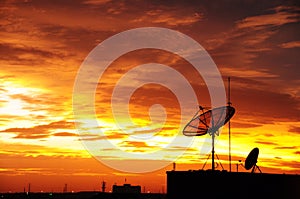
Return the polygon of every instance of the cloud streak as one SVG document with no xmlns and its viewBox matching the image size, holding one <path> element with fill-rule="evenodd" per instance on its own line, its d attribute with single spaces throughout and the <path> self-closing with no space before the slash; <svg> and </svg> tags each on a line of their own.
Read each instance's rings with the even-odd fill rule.
<svg viewBox="0 0 300 199">
<path fill-rule="evenodd" d="M 59 121 L 55 122 L 43 125 L 39 125 L 29 128 L 10 128 L 0 131 L 0 132 L 7 133 L 13 133 L 17 135 L 13 138 L 37 139 L 50 137 L 53 130 L 64 129 L 74 129 L 74 125 L 73 122 Z M 64 133 L 56 134 L 53 135 L 60 136 L 58 135 L 63 136 Z"/>
</svg>

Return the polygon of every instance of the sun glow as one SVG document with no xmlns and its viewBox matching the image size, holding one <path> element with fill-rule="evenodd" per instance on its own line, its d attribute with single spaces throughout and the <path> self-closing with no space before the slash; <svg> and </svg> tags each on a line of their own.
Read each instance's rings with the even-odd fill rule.
<svg viewBox="0 0 300 199">
<path fill-rule="evenodd" d="M 21 118 L 31 117 L 33 115 L 45 115 L 47 111 L 41 110 L 34 110 L 37 106 L 36 104 L 32 104 L 29 100 L 40 94 L 42 91 L 41 89 L 31 88 L 22 87 L 22 85 L 19 85 L 12 82 L 5 82 L 1 81 L 1 85 L 2 87 L 0 91 L 0 100 L 1 104 L 0 109 L 0 115 L 6 116 L 9 118 L 13 117 L 13 116 Z M 20 125 L 27 127 L 31 125 L 28 123 L 20 122 Z M 5 125 L 6 127 L 11 126 L 9 125 L 11 124 L 7 123 Z M 15 120 L 11 120 L 12 123 Z"/>
</svg>

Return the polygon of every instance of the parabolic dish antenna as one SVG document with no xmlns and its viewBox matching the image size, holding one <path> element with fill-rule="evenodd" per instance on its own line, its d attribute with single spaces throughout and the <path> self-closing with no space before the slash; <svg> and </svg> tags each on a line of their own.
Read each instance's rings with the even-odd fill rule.
<svg viewBox="0 0 300 199">
<path fill-rule="evenodd" d="M 245 161 L 245 168 L 246 170 L 250 170 L 252 167 L 252 173 L 254 173 L 257 167 L 257 170 L 258 168 L 261 173 L 261 171 L 257 165 L 256 165 L 259 153 L 259 149 L 256 147 L 255 149 L 254 147 L 248 155 Z"/>
<path fill-rule="evenodd" d="M 183 132 L 184 135 L 189 136 L 199 136 L 204 135 L 208 133 L 211 135 L 217 133 L 220 127 L 221 127 L 227 123 L 235 113 L 235 109 L 231 106 L 221 106 L 223 107 L 218 107 L 205 112 L 204 113 L 203 108 L 200 107 L 200 109 L 188 124 L 184 127 Z M 199 114 L 200 110 L 202 110 L 202 114 Z"/>
<path fill-rule="evenodd" d="M 208 110 L 208 111 L 204 112 L 204 109 L 200 106 L 198 111 L 191 120 L 184 128 L 182 133 L 186 136 L 201 136 L 207 134 L 207 133 L 212 136 L 212 170 L 214 170 L 214 152 L 215 154 L 214 148 L 214 144 L 215 134 L 219 135 L 218 130 L 224 125 L 231 119 L 235 112 L 235 109 L 231 106 L 227 105 L 229 106 L 223 106 Z M 199 113 L 202 112 L 201 114 Z"/>
</svg>

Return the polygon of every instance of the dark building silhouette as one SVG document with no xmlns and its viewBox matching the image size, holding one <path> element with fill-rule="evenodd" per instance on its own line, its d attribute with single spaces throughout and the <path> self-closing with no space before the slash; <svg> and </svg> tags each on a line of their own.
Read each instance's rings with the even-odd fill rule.
<svg viewBox="0 0 300 199">
<path fill-rule="evenodd" d="M 300 175 L 282 174 L 275 174 L 235 172 L 204 170 L 191 170 L 189 171 L 167 171 L 167 199 L 181 199 L 185 198 L 192 199 L 207 198 L 211 199 L 220 198 L 240 198 L 244 199 L 263 198 L 296 198 L 300 196 Z"/>
<path fill-rule="evenodd" d="M 131 184 L 125 184 L 121 186 L 117 185 L 113 185 L 112 192 L 115 193 L 127 193 L 140 194 L 141 192 L 141 186 L 131 186 Z"/>
<path fill-rule="evenodd" d="M 67 185 L 68 184 L 65 184 L 63 189 L 63 193 L 67 193 L 68 192 Z"/>
<path fill-rule="evenodd" d="M 102 187 L 101 188 L 102 192 L 105 192 L 106 188 L 106 182 L 104 181 L 102 181 Z"/>
</svg>

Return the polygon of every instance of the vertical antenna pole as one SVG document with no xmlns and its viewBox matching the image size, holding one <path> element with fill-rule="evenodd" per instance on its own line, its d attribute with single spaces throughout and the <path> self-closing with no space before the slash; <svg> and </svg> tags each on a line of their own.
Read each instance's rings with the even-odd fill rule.
<svg viewBox="0 0 300 199">
<path fill-rule="evenodd" d="M 229 172 L 231 172 L 231 133 L 230 128 L 231 130 L 230 125 L 230 119 L 228 122 L 228 126 L 229 142 Z M 231 106 L 230 97 L 230 77 L 228 77 L 228 106 Z"/>
<path fill-rule="evenodd" d="M 216 170 L 215 169 L 214 162 L 214 152 L 215 154 L 214 146 L 215 132 L 213 132 L 212 135 L 212 171 Z"/>
</svg>

